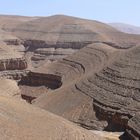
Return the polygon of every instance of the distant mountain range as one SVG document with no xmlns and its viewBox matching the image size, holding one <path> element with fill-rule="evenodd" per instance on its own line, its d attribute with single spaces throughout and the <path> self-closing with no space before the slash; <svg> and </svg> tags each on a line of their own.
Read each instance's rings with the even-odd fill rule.
<svg viewBox="0 0 140 140">
<path fill-rule="evenodd" d="M 140 34 L 140 27 L 132 25 L 121 23 L 110 23 L 108 24 L 115 28 L 119 30 L 120 31 L 131 34 Z"/>
</svg>

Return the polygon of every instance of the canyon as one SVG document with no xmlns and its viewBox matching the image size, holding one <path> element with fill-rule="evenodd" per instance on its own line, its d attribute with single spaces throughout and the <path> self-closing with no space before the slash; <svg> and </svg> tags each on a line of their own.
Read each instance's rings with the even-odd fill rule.
<svg viewBox="0 0 140 140">
<path fill-rule="evenodd" d="M 1 93 L 0 98 L 0 120 L 2 125 L 0 125 L 0 136 L 5 140 L 10 138 L 14 140 L 18 139 L 29 140 L 42 139 L 53 140 L 57 139 L 80 140 L 88 140 L 92 139 L 103 140 L 108 139 L 136 140 L 140 139 L 140 60 L 140 35 L 134 35 L 121 32 L 106 24 L 96 21 L 83 19 L 62 15 L 58 15 L 47 17 L 33 17 L 11 16 L 4 16 L 0 15 L 0 82 L 1 84 L 0 89 Z M 20 135 L 15 134 L 17 131 Z"/>
</svg>

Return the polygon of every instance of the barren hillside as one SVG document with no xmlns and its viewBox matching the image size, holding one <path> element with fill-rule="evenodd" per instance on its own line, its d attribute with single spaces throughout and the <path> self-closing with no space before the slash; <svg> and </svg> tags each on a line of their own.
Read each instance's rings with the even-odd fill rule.
<svg viewBox="0 0 140 140">
<path fill-rule="evenodd" d="M 140 99 L 140 74 L 139 70 L 140 66 L 140 36 L 123 33 L 118 31 L 110 26 L 101 22 L 60 15 L 55 16 L 47 17 L 40 17 L 0 16 L 0 51 L 1 55 L 0 60 L 0 76 L 6 79 L 11 79 L 16 80 L 17 85 L 13 85 L 12 82 L 5 81 L 18 89 L 18 98 L 14 99 L 12 95 L 15 90 L 10 94 L 8 89 L 6 92 L 8 96 L 0 98 L 2 116 L 0 117 L 5 127 L 1 129 L 1 134 L 4 140 L 7 139 L 13 135 L 13 139 L 40 139 L 63 139 L 89 139 L 100 139 L 106 138 L 106 134 L 113 140 L 113 136 L 116 138 L 115 132 L 111 137 L 107 132 L 103 133 L 103 131 L 120 132 L 124 132 L 123 139 L 132 139 L 136 140 L 140 138 L 139 125 Z M 98 133 L 93 133 L 88 130 L 98 130 Z M 23 103 L 23 101 L 19 101 L 19 95 L 21 100 L 27 101 L 27 103 Z M 21 135 L 15 134 L 14 130 L 18 131 Z M 98 138 L 97 134 L 101 134 L 102 138 Z M 4 109 L 8 113 L 2 112 Z M 4 116 L 8 117 L 8 121 Z"/>
<path fill-rule="evenodd" d="M 111 23 L 108 25 L 110 25 L 115 28 L 119 30 L 120 31 L 131 34 L 140 34 L 140 27 L 135 26 L 127 24 L 121 23 Z"/>
</svg>

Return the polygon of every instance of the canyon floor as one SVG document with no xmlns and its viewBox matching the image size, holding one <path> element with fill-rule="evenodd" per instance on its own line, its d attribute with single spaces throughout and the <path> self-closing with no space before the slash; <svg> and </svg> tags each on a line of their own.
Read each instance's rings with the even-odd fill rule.
<svg viewBox="0 0 140 140">
<path fill-rule="evenodd" d="M 0 15 L 0 138 L 3 140 L 89 140 L 140 140 L 140 35 L 123 33 L 112 27 L 106 24 L 96 21 L 61 15 L 57 15 L 48 17 L 34 17 L 12 16 Z"/>
</svg>

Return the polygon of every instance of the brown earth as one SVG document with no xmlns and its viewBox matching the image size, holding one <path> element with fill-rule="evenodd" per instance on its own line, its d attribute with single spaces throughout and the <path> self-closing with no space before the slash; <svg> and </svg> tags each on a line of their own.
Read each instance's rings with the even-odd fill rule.
<svg viewBox="0 0 140 140">
<path fill-rule="evenodd" d="M 21 101 L 15 100 L 11 98 L 8 98 L 0 96 L 0 136 L 2 140 L 20 140 L 18 139 L 25 140 L 40 140 L 38 139 L 45 140 L 63 140 L 67 139 L 72 140 L 78 140 L 76 139 L 83 140 L 103 140 L 105 139 L 93 133 L 91 133 L 73 124 L 62 118 L 48 112 L 32 106 L 28 104 Z"/>
<path fill-rule="evenodd" d="M 140 65 L 139 61 L 140 55 L 140 35 L 132 35 L 120 32 L 109 26 L 100 22 L 65 16 L 57 15 L 58 16 L 44 17 L 32 17 L 0 16 L 0 32 L 1 36 L 0 43 L 0 51 L 1 55 L 0 60 L 0 73 L 1 77 L 12 78 L 20 81 L 18 82 L 21 92 L 21 97 L 36 106 L 37 108 L 26 104 L 24 109 L 23 103 L 12 99 L 2 97 L 1 102 L 10 102 L 10 106 L 3 106 L 8 112 L 13 103 L 14 104 L 13 108 L 17 108 L 17 117 L 25 119 L 34 117 L 35 118 L 26 122 L 30 125 L 30 129 L 23 125 L 24 131 L 18 130 L 23 139 L 29 139 L 51 137 L 55 140 L 58 134 L 58 139 L 63 139 L 66 135 L 66 139 L 94 139 L 93 134 L 73 125 L 69 121 L 71 128 L 68 126 L 63 126 L 63 118 L 54 116 L 52 119 L 44 119 L 49 117 L 48 111 L 63 117 L 87 129 L 113 131 L 125 131 L 124 137 L 136 140 L 140 138 L 139 128 L 140 96 L 140 75 L 139 71 Z M 19 128 L 19 124 L 8 121 L 5 129 L 9 132 L 2 135 L 4 140 L 9 136 L 13 135 L 13 139 L 17 139 L 20 137 L 12 131 Z M 62 130 L 69 129 L 63 136 L 61 131 L 56 126 L 60 126 Z M 26 111 L 27 107 L 31 114 L 26 118 Z M 18 114 L 18 110 L 22 114 L 25 110 L 25 117 Z M 35 129 L 36 122 L 39 129 Z M 40 120 L 40 115 L 43 115 L 43 119 Z M 48 133 L 44 133 L 44 129 L 48 131 Z M 47 121 L 50 124 L 46 128 L 47 123 Z M 26 124 L 23 120 L 21 124 L 25 123 Z M 45 109 L 43 112 L 41 108 Z M 10 127 L 14 129 L 9 130 Z M 55 121 L 52 125 L 51 122 Z M 75 132 L 71 131 L 72 128 Z M 2 129 L 2 132 L 6 130 Z M 42 132 L 39 134 L 36 132 Z M 112 135 L 110 139 L 113 139 Z"/>
</svg>

